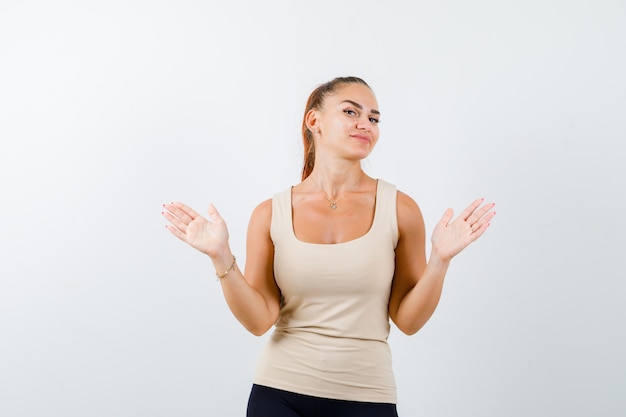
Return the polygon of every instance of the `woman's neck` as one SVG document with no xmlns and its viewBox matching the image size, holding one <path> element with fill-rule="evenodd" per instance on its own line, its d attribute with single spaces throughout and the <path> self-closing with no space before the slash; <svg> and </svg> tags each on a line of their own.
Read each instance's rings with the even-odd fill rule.
<svg viewBox="0 0 626 417">
<path fill-rule="evenodd" d="M 323 192 L 331 199 L 339 198 L 348 192 L 360 191 L 365 186 L 372 180 L 359 166 L 348 169 L 343 169 L 320 166 L 316 165 L 311 174 L 302 184 L 309 183 L 308 190 L 316 192 Z"/>
</svg>

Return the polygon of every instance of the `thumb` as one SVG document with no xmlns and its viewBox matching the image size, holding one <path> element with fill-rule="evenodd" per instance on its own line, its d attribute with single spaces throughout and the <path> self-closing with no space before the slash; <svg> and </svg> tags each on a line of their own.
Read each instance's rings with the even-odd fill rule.
<svg viewBox="0 0 626 417">
<path fill-rule="evenodd" d="M 207 211 L 209 215 L 213 221 L 223 221 L 223 219 L 213 204 L 210 204 Z"/>
<path fill-rule="evenodd" d="M 440 225 L 444 226 L 444 227 L 448 225 L 451 221 L 453 217 L 454 213 L 454 212 L 452 208 L 447 208 L 449 209 L 446 209 L 440 221 Z"/>
</svg>

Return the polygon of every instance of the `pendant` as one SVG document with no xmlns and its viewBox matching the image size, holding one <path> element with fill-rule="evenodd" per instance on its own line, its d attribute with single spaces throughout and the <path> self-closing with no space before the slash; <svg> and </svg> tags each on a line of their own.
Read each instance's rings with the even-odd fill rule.
<svg viewBox="0 0 626 417">
<path fill-rule="evenodd" d="M 330 198 L 324 191 L 324 194 L 327 200 L 330 204 L 330 208 L 333 210 L 337 209 L 337 202 L 344 196 L 340 196 L 339 198 L 332 200 L 334 199 Z"/>
</svg>

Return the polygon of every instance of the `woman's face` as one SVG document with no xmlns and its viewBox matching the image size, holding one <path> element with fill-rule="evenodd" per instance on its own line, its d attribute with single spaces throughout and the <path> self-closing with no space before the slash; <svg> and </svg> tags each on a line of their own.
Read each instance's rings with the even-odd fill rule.
<svg viewBox="0 0 626 417">
<path fill-rule="evenodd" d="M 380 115 L 376 99 L 372 91 L 367 86 L 355 83 L 342 86 L 333 94 L 326 97 L 322 108 L 314 112 L 311 125 L 316 134 L 316 149 L 325 153 L 330 152 L 341 157 L 354 160 L 360 160 L 366 158 L 372 151 L 379 138 L 379 124 Z"/>
</svg>

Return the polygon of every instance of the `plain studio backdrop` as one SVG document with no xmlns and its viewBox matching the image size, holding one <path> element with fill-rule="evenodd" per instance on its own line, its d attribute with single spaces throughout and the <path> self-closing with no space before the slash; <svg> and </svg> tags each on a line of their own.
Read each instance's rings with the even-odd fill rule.
<svg viewBox="0 0 626 417">
<path fill-rule="evenodd" d="M 228 222 L 233 252 L 245 264 L 245 235 L 250 213 L 258 203 L 299 180 L 302 149 L 299 128 L 305 101 L 312 88 L 336 76 L 362 76 L 375 90 L 382 115 L 380 142 L 363 166 L 370 175 L 391 181 L 421 204 L 429 234 L 447 206 L 459 212 L 476 197 L 496 202 L 498 213 L 488 234 L 452 261 L 440 305 L 428 325 L 409 338 L 392 326 L 391 339 L 401 416 L 622 416 L 626 415 L 625 312 L 625 237 L 626 41 L 626 4 L 622 1 L 315 1 L 2 1 L 0 8 L 0 218 L 0 417 L 243 416 L 258 354 L 268 335 L 259 338 L 247 333 L 228 311 L 209 259 L 169 235 L 160 211 L 162 203 L 180 199 L 204 214 L 213 202 Z"/>
</svg>

